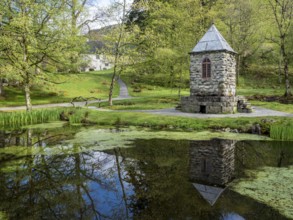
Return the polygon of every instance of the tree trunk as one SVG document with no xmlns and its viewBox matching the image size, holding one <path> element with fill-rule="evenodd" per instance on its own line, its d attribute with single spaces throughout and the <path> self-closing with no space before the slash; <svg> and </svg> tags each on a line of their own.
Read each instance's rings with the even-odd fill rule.
<svg viewBox="0 0 293 220">
<path fill-rule="evenodd" d="M 123 26 L 125 21 L 126 7 L 126 0 L 123 0 L 123 10 L 121 22 L 119 29 L 119 33 L 118 38 L 116 42 L 115 48 L 115 52 L 114 57 L 115 55 L 114 64 L 114 71 L 112 76 L 111 83 L 109 91 L 109 97 L 108 101 L 110 107 L 111 106 L 114 104 L 112 102 L 113 90 L 115 83 L 117 72 L 117 66 L 119 61 L 120 53 L 120 49 L 121 41 L 123 37 L 124 30 L 124 26 Z M 122 70 L 121 68 L 119 76 Z"/>
<path fill-rule="evenodd" d="M 241 61 L 241 57 L 239 54 L 238 56 L 237 68 L 236 75 L 236 85 L 239 86 L 239 81 L 240 69 Z"/>
<path fill-rule="evenodd" d="M 290 85 L 289 76 L 288 65 L 288 61 L 286 58 L 284 61 L 284 67 L 285 83 L 285 92 L 284 96 L 287 97 L 291 96 L 292 95 Z"/>
<path fill-rule="evenodd" d="M 114 149 L 116 162 L 118 176 L 121 187 L 123 199 L 125 207 L 125 208 L 126 219 L 129 219 L 128 207 L 127 200 L 127 196 L 125 190 L 124 184 L 123 182 L 122 173 L 120 165 L 118 152 L 117 149 Z"/>
<path fill-rule="evenodd" d="M 111 106 L 113 105 L 112 99 L 113 93 L 113 89 L 115 84 L 116 72 L 117 67 L 115 63 L 114 65 L 114 70 L 111 81 L 109 92 L 109 97 L 108 101 L 110 107 Z"/>
<path fill-rule="evenodd" d="M 183 72 L 182 68 L 183 64 L 183 60 L 181 63 L 180 72 L 180 78 L 178 92 L 179 102 L 181 98 L 181 92 L 182 82 L 183 76 L 182 78 Z"/>
<path fill-rule="evenodd" d="M 279 74 L 278 72 L 279 75 L 278 76 L 279 84 L 283 83 L 282 82 L 282 77 L 281 79 L 282 71 L 282 53 L 280 49 L 279 60 L 279 69 L 278 67 Z"/>
<path fill-rule="evenodd" d="M 282 36 L 281 39 L 281 52 L 283 60 L 284 75 L 285 81 L 285 92 L 284 96 L 287 97 L 291 96 L 292 94 L 290 88 L 289 74 L 288 67 L 289 63 L 287 54 L 285 48 L 285 36 Z"/>
<path fill-rule="evenodd" d="M 32 131 L 33 130 L 29 129 L 27 131 L 27 139 L 26 143 L 27 145 L 25 146 L 29 146 L 27 147 L 32 146 L 32 137 L 33 139 L 32 135 Z"/>
<path fill-rule="evenodd" d="M 2 78 L 0 78 L 0 96 L 4 96 L 4 90 L 2 80 Z"/>
<path fill-rule="evenodd" d="M 25 84 L 24 88 L 26 103 L 26 109 L 29 113 L 32 109 L 32 107 L 30 93 L 30 88 L 29 84 Z"/>
</svg>

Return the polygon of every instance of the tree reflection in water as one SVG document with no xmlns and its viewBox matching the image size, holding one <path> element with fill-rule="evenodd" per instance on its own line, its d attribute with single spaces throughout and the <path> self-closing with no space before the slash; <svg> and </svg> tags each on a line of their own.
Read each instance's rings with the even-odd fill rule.
<svg viewBox="0 0 293 220">
<path fill-rule="evenodd" d="M 41 147 L 48 145 L 44 140 L 49 141 L 48 135 L 44 139 L 44 133 L 35 135 L 32 139 L 32 133 L 29 129 L 27 132 L 16 133 L 24 135 L 20 137 L 10 133 L 6 136 L 5 145 L 15 144 L 17 140 L 25 146 L 29 146 L 36 140 L 34 147 L 39 147 L 39 154 L 35 155 L 31 153 L 31 147 L 27 147 L 27 152 L 22 152 L 24 156 L 18 157 L 13 160 L 3 160 L 1 167 L 6 167 L 5 171 L 1 171 L 0 175 L 1 187 L 1 209 L 8 213 L 10 219 L 27 219 L 31 217 L 35 219 L 128 219 L 128 210 L 125 206 L 126 194 L 131 195 L 132 191 L 131 185 L 125 183 L 120 179 L 124 178 L 123 168 L 120 164 L 121 159 L 118 154 L 108 154 L 96 151 L 92 151 L 70 154 L 66 152 L 56 155 L 49 155 L 45 152 L 46 148 Z M 73 152 L 80 152 L 82 147 L 73 145 Z M 63 144 L 64 150 L 69 147 Z M 14 169 L 8 170 L 10 165 Z"/>
<path fill-rule="evenodd" d="M 62 129 L 52 132 L 47 130 L 41 131 L 30 130 L 17 132 L 0 132 L 0 140 L 1 148 L 18 145 L 20 150 L 25 152 L 12 152 L 0 153 L 0 200 L 0 211 L 4 211 L 10 219 L 124 219 L 229 219 L 242 216 L 248 219 L 268 219 L 272 216 L 276 219 L 286 219 L 267 206 L 228 190 L 213 207 L 203 201 L 190 182 L 191 176 L 191 145 L 196 149 L 196 142 L 163 140 L 156 139 L 150 140 L 134 140 L 131 148 L 118 148 L 103 151 L 85 150 L 87 146 L 68 144 L 64 143 L 64 139 L 70 139 L 76 132 L 77 128 L 69 128 L 66 132 Z M 232 141 L 233 147 L 230 156 L 235 155 L 225 169 L 231 169 L 231 176 L 226 176 L 230 181 L 234 175 L 238 176 L 243 174 L 243 169 L 247 167 L 251 169 L 266 164 L 279 164 L 281 154 L 272 146 L 260 147 L 260 143 L 242 142 L 236 144 Z M 283 151 L 282 165 L 291 164 L 292 160 L 288 158 L 288 146 L 280 147 L 279 152 Z M 51 146 L 58 146 L 59 152 L 54 152 Z M 209 164 L 202 162 L 206 169 Z M 256 162 L 254 157 L 262 157 Z M 38 149 L 38 153 L 34 153 L 33 149 Z"/>
</svg>

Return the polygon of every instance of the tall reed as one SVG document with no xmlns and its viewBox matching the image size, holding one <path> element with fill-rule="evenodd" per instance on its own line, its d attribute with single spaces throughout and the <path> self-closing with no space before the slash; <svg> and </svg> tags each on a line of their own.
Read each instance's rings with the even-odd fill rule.
<svg viewBox="0 0 293 220">
<path fill-rule="evenodd" d="M 85 118 L 85 114 L 81 109 L 77 108 L 72 112 L 73 113 L 69 115 L 69 123 L 72 124 L 77 124 L 81 123 L 84 118 Z"/>
<path fill-rule="evenodd" d="M 271 125 L 270 132 L 270 137 L 274 139 L 279 140 L 289 141 L 293 140 L 293 124 L 288 124 L 286 125 Z"/>
<path fill-rule="evenodd" d="M 0 128 L 18 128 L 22 126 L 40 123 L 44 123 L 46 122 L 59 120 L 62 109 L 42 109 L 40 110 L 34 110 L 30 112 L 26 112 L 24 111 L 18 112 L 0 113 Z"/>
</svg>

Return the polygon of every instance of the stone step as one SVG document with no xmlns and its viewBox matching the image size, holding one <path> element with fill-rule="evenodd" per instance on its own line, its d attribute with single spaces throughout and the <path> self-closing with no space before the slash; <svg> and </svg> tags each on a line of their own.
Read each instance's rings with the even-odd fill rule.
<svg viewBox="0 0 293 220">
<path fill-rule="evenodd" d="M 182 108 L 181 104 L 179 104 L 174 108 L 177 110 L 181 110 Z"/>
<path fill-rule="evenodd" d="M 238 101 L 237 107 L 237 111 L 241 113 L 251 113 L 253 110 L 251 105 L 252 104 L 248 102 L 246 98 L 242 97 L 237 97 L 239 98 Z"/>
</svg>

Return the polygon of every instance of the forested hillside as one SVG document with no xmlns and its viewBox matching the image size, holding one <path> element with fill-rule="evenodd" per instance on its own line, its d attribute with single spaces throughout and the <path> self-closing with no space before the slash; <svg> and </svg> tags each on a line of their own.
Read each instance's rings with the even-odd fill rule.
<svg viewBox="0 0 293 220">
<path fill-rule="evenodd" d="M 130 11 L 120 23 L 121 25 L 115 26 L 111 32 L 103 39 L 118 50 L 117 68 L 119 73 L 131 75 L 132 80 L 151 79 L 149 83 L 159 84 L 174 87 L 188 87 L 189 67 L 189 53 L 213 22 L 232 47 L 238 54 L 237 58 L 238 64 L 238 76 L 247 76 L 251 79 L 257 79 L 262 84 L 268 83 L 270 87 L 283 87 L 283 94 L 287 97 L 291 95 L 290 80 L 292 74 L 293 52 L 293 28 L 292 24 L 293 10 L 293 1 L 289 0 L 201 0 L 152 0 L 148 1 L 140 0 L 134 0 Z M 122 33 L 119 46 L 116 45 L 118 33 Z M 239 87 L 241 84 L 242 80 L 238 80 Z"/>
</svg>

